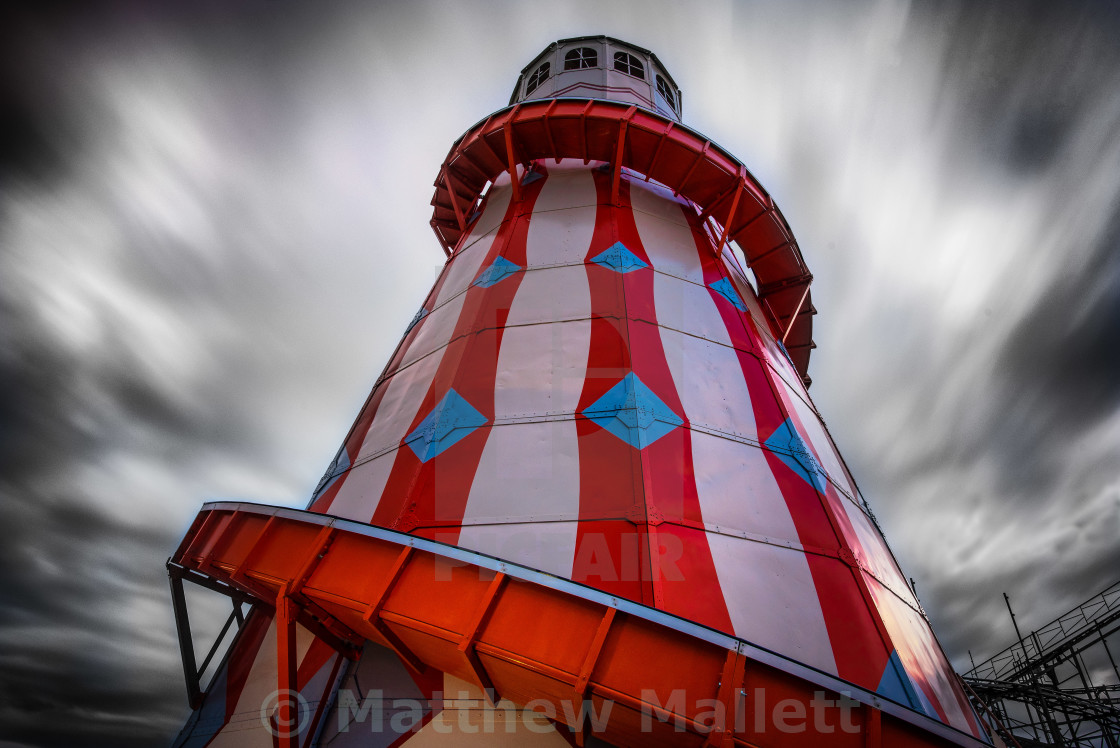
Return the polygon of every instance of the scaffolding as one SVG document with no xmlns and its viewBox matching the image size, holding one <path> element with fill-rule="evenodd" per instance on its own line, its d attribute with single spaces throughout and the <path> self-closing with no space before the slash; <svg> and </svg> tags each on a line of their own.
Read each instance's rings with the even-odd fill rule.
<svg viewBox="0 0 1120 748">
<path fill-rule="evenodd" d="M 1117 665 L 1120 644 L 1120 580 L 1107 589 L 1024 638 L 1015 626 L 1019 641 L 965 673 L 964 680 L 977 709 L 995 724 L 1002 738 L 1010 744 L 1028 748 L 1035 746 L 1063 746 L 1073 748 L 1120 748 L 1120 670 Z"/>
</svg>

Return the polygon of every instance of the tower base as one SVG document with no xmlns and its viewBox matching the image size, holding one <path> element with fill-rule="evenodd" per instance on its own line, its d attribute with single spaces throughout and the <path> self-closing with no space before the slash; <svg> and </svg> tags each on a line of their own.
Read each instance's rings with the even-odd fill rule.
<svg viewBox="0 0 1120 748">
<path fill-rule="evenodd" d="M 484 555 L 386 529 L 313 513 L 251 504 L 206 504 L 169 565 L 250 596 L 258 602 L 219 677 L 224 685 L 221 704 L 237 704 L 232 712 L 204 702 L 177 745 L 250 745 L 258 736 L 264 745 L 445 745 L 482 744 L 660 746 L 938 746 L 982 746 L 980 741 L 872 693 L 738 639 L 666 613 L 573 582 Z M 250 667 L 236 657 L 255 641 Z"/>
</svg>

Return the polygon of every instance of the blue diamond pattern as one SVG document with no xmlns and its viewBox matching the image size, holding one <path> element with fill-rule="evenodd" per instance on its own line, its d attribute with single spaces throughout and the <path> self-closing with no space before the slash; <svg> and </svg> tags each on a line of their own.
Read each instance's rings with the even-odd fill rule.
<svg viewBox="0 0 1120 748">
<path fill-rule="evenodd" d="M 513 274 L 523 269 L 522 267 L 500 256 L 476 278 L 472 285 L 483 287 L 490 287 L 498 283 Z"/>
<path fill-rule="evenodd" d="M 893 650 L 877 688 L 878 693 L 896 702 L 910 706 L 913 710 L 924 711 L 928 702 L 914 687 L 900 659 L 897 650 Z M 935 712 L 931 709 L 926 713 L 935 716 Z"/>
<path fill-rule="evenodd" d="M 349 455 L 344 445 L 340 450 L 322 478 L 319 485 L 312 498 L 311 503 L 317 501 L 339 478 L 350 466 L 350 460 Z"/>
<path fill-rule="evenodd" d="M 631 371 L 598 400 L 583 410 L 583 415 L 625 442 L 636 448 L 643 449 L 683 424 L 683 420 L 674 412 Z"/>
<path fill-rule="evenodd" d="M 407 327 L 405 331 L 405 336 L 423 319 L 430 313 L 426 308 L 422 307 L 416 314 Z"/>
<path fill-rule="evenodd" d="M 423 420 L 413 432 L 406 437 L 405 442 L 422 462 L 426 462 L 444 451 L 479 427 L 488 423 L 487 419 L 452 388 Z"/>
<path fill-rule="evenodd" d="M 784 345 L 781 341 L 776 341 L 781 351 L 785 356 L 787 360 L 792 367 L 793 364 L 792 359 L 788 351 Z"/>
<path fill-rule="evenodd" d="M 622 242 L 617 242 L 609 248 L 592 259 L 593 262 L 601 266 L 622 274 L 649 267 L 649 265 L 630 250 Z"/>
<path fill-rule="evenodd" d="M 765 446 L 793 471 L 823 493 L 827 484 L 826 473 L 809 449 L 788 418 L 765 442 Z"/>
<path fill-rule="evenodd" d="M 717 292 L 730 302 L 734 306 L 741 311 L 746 311 L 746 307 L 737 290 L 728 278 L 724 277 L 710 284 L 708 287 Z"/>
</svg>

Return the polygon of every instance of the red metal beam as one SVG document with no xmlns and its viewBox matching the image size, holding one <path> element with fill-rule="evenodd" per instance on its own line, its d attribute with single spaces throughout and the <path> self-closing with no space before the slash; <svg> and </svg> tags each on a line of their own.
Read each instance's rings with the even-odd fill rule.
<svg viewBox="0 0 1120 748">
<path fill-rule="evenodd" d="M 739 192 L 742 185 L 736 184 L 731 188 L 724 191 L 699 212 L 699 222 L 703 224 L 726 200 Z"/>
<path fill-rule="evenodd" d="M 809 293 L 811 285 L 811 279 L 805 281 L 805 288 L 792 314 L 789 318 L 788 324 L 781 338 L 781 343 L 784 345 L 789 334 L 793 327 Z"/>
<path fill-rule="evenodd" d="M 443 177 L 446 181 L 446 187 L 449 197 L 460 231 L 466 231 L 466 223 L 463 212 L 460 207 L 456 195 L 456 187 L 449 169 L 445 167 Z"/>
<path fill-rule="evenodd" d="M 485 624 L 499 594 L 506 577 L 504 573 L 498 573 L 490 584 L 473 620 L 464 634 L 458 646 L 458 650 L 466 657 L 468 666 L 475 675 L 478 684 L 491 702 L 495 706 L 499 698 L 489 675 L 479 659 L 474 646 L 481 629 Z"/>
<path fill-rule="evenodd" d="M 661 131 L 659 139 L 651 157 L 648 168 L 645 173 L 650 174 L 655 173 L 659 157 L 661 153 L 664 143 L 672 131 L 675 123 L 670 121 L 667 126 Z"/>
<path fill-rule="evenodd" d="M 379 591 L 362 614 L 362 619 L 372 625 L 399 657 L 415 671 L 422 672 L 427 668 L 424 662 L 386 625 L 381 616 L 385 604 L 412 556 L 413 550 L 410 546 L 402 549 L 383 580 Z"/>
<path fill-rule="evenodd" d="M 578 699 L 582 701 L 596 664 L 598 660 L 616 614 L 616 609 L 608 607 L 597 629 L 594 637 L 585 656 L 574 685 L 574 689 Z"/>
<path fill-rule="evenodd" d="M 718 243 L 716 252 L 717 256 L 721 256 L 729 234 L 730 234 L 732 226 L 743 190 L 743 184 L 741 180 L 737 186 L 723 231 Z"/>
<path fill-rule="evenodd" d="M 697 167 L 704 161 L 711 146 L 711 141 L 706 141 L 703 147 L 697 155 L 689 169 L 681 179 L 678 185 L 673 188 L 673 194 L 675 195 L 684 191 L 687 185 L 689 180 Z"/>
<path fill-rule="evenodd" d="M 745 675 L 745 657 L 737 650 L 728 650 L 721 678 L 718 700 L 722 707 L 723 720 L 713 725 L 703 746 L 714 748 L 722 748 L 732 746 L 734 742 L 734 728 Z"/>
<path fill-rule="evenodd" d="M 555 146 L 553 140 L 550 117 L 557 103 L 556 99 L 553 99 L 546 110 L 542 122 L 544 127 L 548 145 L 549 151 L 555 153 L 559 152 Z M 555 156 L 555 163 L 559 164 L 563 157 Z"/>
<path fill-rule="evenodd" d="M 615 155 L 612 166 L 611 201 L 613 205 L 620 206 L 619 195 L 622 165 L 626 138 L 627 126 L 637 107 L 631 106 L 620 120 Z"/>
<path fill-rule="evenodd" d="M 514 202 L 520 202 L 521 198 L 520 183 L 516 168 L 517 164 L 517 160 L 513 142 L 513 122 L 516 121 L 518 106 L 515 106 L 509 118 L 504 124 L 503 131 L 508 169 L 511 181 L 511 185 Z"/>
<path fill-rule="evenodd" d="M 288 595 L 288 589 L 286 585 L 277 597 L 275 604 L 275 617 L 277 653 L 277 704 L 275 732 L 280 748 L 298 748 L 300 709 L 300 701 L 298 697 L 296 628 L 297 618 L 294 603 Z"/>
</svg>

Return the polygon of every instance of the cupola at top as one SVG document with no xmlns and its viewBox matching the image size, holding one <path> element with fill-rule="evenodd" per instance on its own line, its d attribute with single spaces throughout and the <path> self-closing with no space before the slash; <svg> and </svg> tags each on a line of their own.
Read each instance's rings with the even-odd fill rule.
<svg viewBox="0 0 1120 748">
<path fill-rule="evenodd" d="M 630 103 L 658 113 L 677 122 L 681 122 L 681 91 L 656 55 L 649 50 L 608 36 L 587 36 L 560 40 L 550 45 L 522 70 L 509 104 L 530 100 L 557 98 L 596 98 Z"/>
</svg>

